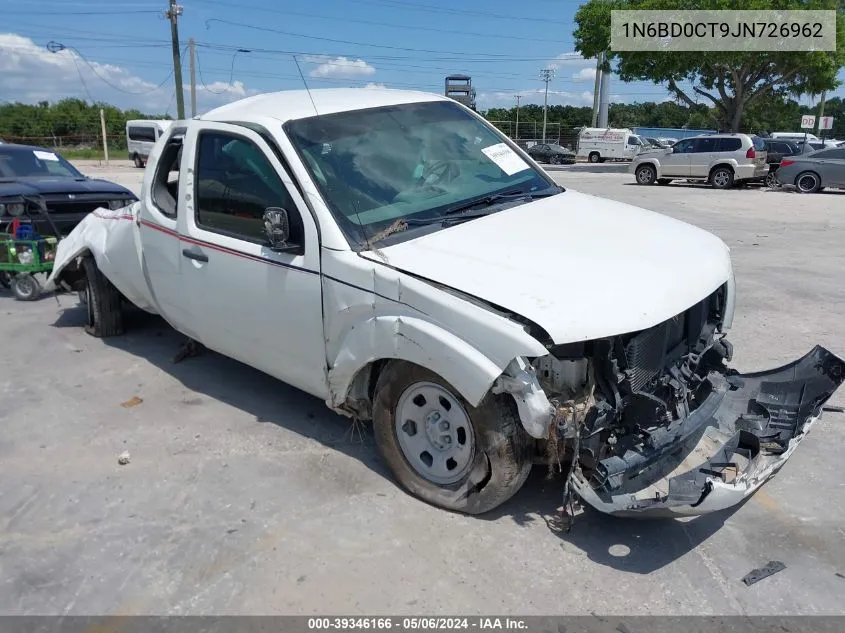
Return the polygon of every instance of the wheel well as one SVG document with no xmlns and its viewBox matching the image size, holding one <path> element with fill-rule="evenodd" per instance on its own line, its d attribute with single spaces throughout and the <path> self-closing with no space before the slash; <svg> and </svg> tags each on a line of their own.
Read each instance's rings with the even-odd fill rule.
<svg viewBox="0 0 845 633">
<path fill-rule="evenodd" d="M 80 291 L 85 289 L 85 274 L 84 270 L 80 264 L 83 259 L 92 255 L 87 249 L 78 255 L 76 259 L 65 267 L 57 277 L 57 281 L 61 284 L 63 284 L 72 291 Z"/>
<path fill-rule="evenodd" d="M 344 402 L 343 408 L 352 413 L 361 420 L 368 420 L 372 418 L 372 405 L 375 395 L 375 389 L 379 376 L 390 359 L 380 359 L 368 363 L 359 369 L 351 381 Z"/>
<path fill-rule="evenodd" d="M 719 168 L 726 168 L 730 169 L 732 173 L 735 173 L 735 170 L 734 170 L 732 165 L 724 163 L 719 163 L 721 164 L 714 165 L 709 172 L 711 176 L 713 172 Z"/>
<path fill-rule="evenodd" d="M 657 165 L 655 161 L 651 160 L 647 161 L 644 161 L 637 166 L 636 170 L 639 170 L 641 167 L 648 166 L 655 170 L 656 172 L 657 168 Z"/>
</svg>

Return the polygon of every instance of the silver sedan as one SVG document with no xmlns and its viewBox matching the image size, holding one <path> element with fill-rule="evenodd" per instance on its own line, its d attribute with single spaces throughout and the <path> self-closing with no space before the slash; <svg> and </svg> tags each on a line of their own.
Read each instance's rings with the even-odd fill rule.
<svg viewBox="0 0 845 633">
<path fill-rule="evenodd" d="M 838 147 L 820 150 L 806 154 L 784 157 L 776 173 L 777 180 L 782 184 L 793 185 L 802 193 L 814 193 L 825 187 L 832 187 L 845 188 L 845 148 Z"/>
</svg>

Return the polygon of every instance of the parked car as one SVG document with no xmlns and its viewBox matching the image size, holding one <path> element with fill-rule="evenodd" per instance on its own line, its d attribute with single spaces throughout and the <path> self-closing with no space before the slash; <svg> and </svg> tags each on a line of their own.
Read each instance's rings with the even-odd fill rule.
<svg viewBox="0 0 845 633">
<path fill-rule="evenodd" d="M 674 138 L 658 138 L 657 140 L 662 143 L 667 147 L 671 147 L 673 145 L 677 142 L 678 142 L 678 139 Z"/>
<path fill-rule="evenodd" d="M 815 152 L 826 148 L 825 144 L 821 141 L 805 141 L 795 141 L 800 150 L 802 154 Z"/>
<path fill-rule="evenodd" d="M 671 145 L 661 140 L 650 137 L 641 137 L 652 147 L 650 148 L 663 149 L 667 148 Z"/>
<path fill-rule="evenodd" d="M 88 334 L 113 336 L 123 332 L 123 299 L 164 318 L 179 331 L 207 347 L 259 369 L 317 397 L 339 413 L 372 422 L 376 446 L 395 477 L 408 492 L 434 505 L 468 513 L 482 513 L 502 504 L 523 485 L 535 460 L 575 460 L 564 477 L 566 507 L 570 492 L 603 512 L 666 515 L 704 514 L 740 503 L 778 471 L 845 376 L 845 362 L 821 347 L 786 367 L 743 375 L 727 368 L 733 349 L 724 337 L 733 320 L 736 287 L 728 248 L 719 238 L 691 225 L 625 204 L 562 189 L 505 135 L 467 107 L 440 95 L 397 90 L 331 89 L 257 95 L 172 126 L 150 154 L 140 201 L 125 209 L 90 214 L 60 245 L 48 287 L 85 291 Z"/>
<path fill-rule="evenodd" d="M 528 148 L 527 153 L 538 162 L 543 162 L 553 164 L 574 164 L 576 156 L 574 152 L 557 144 L 543 144 L 541 143 Z"/>
<path fill-rule="evenodd" d="M 783 159 L 777 173 L 778 182 L 793 185 L 802 193 L 814 193 L 820 191 L 825 187 L 845 188 L 845 148 L 828 148 L 811 153 L 798 155 Z"/>
<path fill-rule="evenodd" d="M 769 172 L 766 176 L 765 182 L 767 186 L 775 186 L 778 182 L 775 174 L 783 158 L 801 154 L 801 150 L 796 143 L 792 141 L 772 138 L 764 138 L 763 141 L 765 145 L 767 154 L 767 162 L 769 166 Z"/>
<path fill-rule="evenodd" d="M 744 134 L 714 134 L 683 139 L 664 151 L 645 152 L 634 158 L 628 172 L 635 174 L 636 182 L 643 185 L 657 184 L 666 185 L 674 179 L 703 180 L 720 189 L 727 189 L 738 183 L 764 180 L 769 170 L 764 142 L 760 137 Z"/>
<path fill-rule="evenodd" d="M 155 143 L 173 122 L 169 120 L 128 120 L 126 124 L 126 134 L 128 155 L 136 167 L 141 168 L 145 166 L 150 152 Z"/>
<path fill-rule="evenodd" d="M 0 148 L 0 196 L 27 195 L 40 195 L 46 203 L 50 215 L 58 229 L 63 232 L 69 232 L 89 213 L 98 208 L 116 209 L 127 205 L 137 200 L 136 196 L 124 187 L 106 180 L 88 178 L 55 151 L 39 147 L 4 143 Z"/>
</svg>

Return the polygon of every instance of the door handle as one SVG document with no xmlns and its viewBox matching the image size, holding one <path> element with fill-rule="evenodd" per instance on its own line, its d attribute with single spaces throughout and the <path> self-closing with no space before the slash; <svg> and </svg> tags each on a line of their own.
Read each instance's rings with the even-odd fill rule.
<svg viewBox="0 0 845 633">
<path fill-rule="evenodd" d="M 184 257 L 194 260 L 202 262 L 208 262 L 208 258 L 205 254 L 198 252 L 192 251 L 188 249 L 183 249 L 182 253 Z"/>
</svg>

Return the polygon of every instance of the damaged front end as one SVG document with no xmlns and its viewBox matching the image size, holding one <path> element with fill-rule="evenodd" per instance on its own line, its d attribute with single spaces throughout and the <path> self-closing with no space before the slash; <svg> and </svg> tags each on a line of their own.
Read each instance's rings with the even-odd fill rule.
<svg viewBox="0 0 845 633">
<path fill-rule="evenodd" d="M 732 347 L 718 331 L 724 309 L 723 290 L 673 318 L 648 330 L 594 341 L 552 347 L 549 355 L 531 361 L 538 380 L 554 409 L 547 444 L 548 458 L 566 471 L 564 508 L 573 493 L 599 511 L 620 515 L 701 515 L 736 505 L 767 481 L 785 463 L 845 376 L 845 361 L 819 346 L 794 363 L 765 372 L 740 374 L 726 366 L 732 355 Z"/>
</svg>

